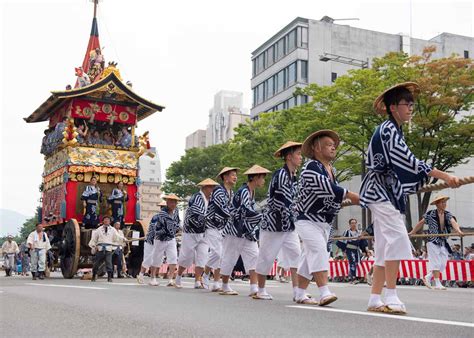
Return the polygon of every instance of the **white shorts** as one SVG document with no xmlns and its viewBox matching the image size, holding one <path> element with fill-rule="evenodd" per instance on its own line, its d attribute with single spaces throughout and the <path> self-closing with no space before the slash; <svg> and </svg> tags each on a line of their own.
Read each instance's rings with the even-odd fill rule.
<svg viewBox="0 0 474 338">
<path fill-rule="evenodd" d="M 183 233 L 182 237 L 180 253 L 178 264 L 183 267 L 187 268 L 191 266 L 194 262 L 196 267 L 204 267 L 207 261 L 208 257 L 208 251 L 209 247 L 204 233 L 195 234 L 193 233 Z"/>
<path fill-rule="evenodd" d="M 428 241 L 427 245 L 428 255 L 429 264 L 428 262 L 428 269 L 430 272 L 434 270 L 442 272 L 445 271 L 446 265 L 449 258 L 449 253 L 444 245 L 440 246 Z"/>
<path fill-rule="evenodd" d="M 278 264 L 286 269 L 291 268 L 297 268 L 301 254 L 300 244 L 298 235 L 295 231 L 289 232 L 271 232 L 262 230 L 260 232 L 259 245 L 259 253 L 256 266 L 256 273 L 263 275 L 268 275 L 280 250 L 280 257 L 284 256 L 284 265 Z"/>
<path fill-rule="evenodd" d="M 305 278 L 310 280 L 313 278 L 312 274 L 316 272 L 327 271 L 329 270 L 329 259 L 330 255 L 327 249 L 327 245 L 329 237 L 331 226 L 330 224 L 322 222 L 315 222 L 307 220 L 300 220 L 295 223 L 296 230 L 302 241 L 303 249 L 297 273 Z"/>
<path fill-rule="evenodd" d="M 223 243 L 223 250 L 221 268 L 221 275 L 229 276 L 232 274 L 234 266 L 237 262 L 240 254 L 242 258 L 245 270 L 247 273 L 251 270 L 255 270 L 259 250 L 257 242 L 251 241 L 245 238 L 240 238 L 230 235 L 229 235 L 224 238 Z"/>
<path fill-rule="evenodd" d="M 282 249 L 281 248 L 277 256 L 277 266 L 285 269 L 286 271 L 289 267 L 286 258 Z M 301 252 L 301 249 L 300 250 Z"/>
<path fill-rule="evenodd" d="M 368 206 L 372 213 L 374 233 L 375 265 L 380 266 L 385 266 L 385 261 L 406 260 L 413 259 L 412 254 L 412 247 L 405 224 L 405 216 L 395 209 L 393 205 L 389 202 L 382 202 L 384 203 L 369 204 Z"/>
<path fill-rule="evenodd" d="M 166 252 L 167 264 L 177 264 L 177 250 L 176 239 L 173 239 L 166 241 L 155 240 L 153 250 L 153 267 L 160 267 L 163 263 L 163 259 Z"/>
<path fill-rule="evenodd" d="M 219 230 L 215 229 L 206 229 L 206 237 L 208 242 L 209 248 L 209 255 L 208 260 L 206 266 L 207 266 L 213 269 L 219 269 L 221 266 L 222 253 L 223 245 L 223 238 L 222 234 Z"/>
<path fill-rule="evenodd" d="M 142 267 L 146 268 L 147 269 L 153 265 L 153 251 L 154 245 L 150 244 L 149 244 L 145 242 L 144 245 L 144 254 L 143 258 Z"/>
</svg>

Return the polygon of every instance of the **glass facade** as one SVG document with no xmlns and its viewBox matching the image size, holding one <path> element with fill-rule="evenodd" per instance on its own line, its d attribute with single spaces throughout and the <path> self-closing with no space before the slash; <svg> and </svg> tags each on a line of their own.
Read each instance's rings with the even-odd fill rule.
<svg viewBox="0 0 474 338">
<path fill-rule="evenodd" d="M 279 40 L 257 56 L 257 57 L 253 59 L 252 75 L 254 76 L 260 73 L 284 57 L 298 48 L 308 48 L 308 28 L 306 27 L 298 26 L 292 30 Z"/>
<path fill-rule="evenodd" d="M 269 109 L 265 112 L 273 112 L 288 109 L 290 109 L 298 105 L 300 105 L 308 103 L 308 96 L 304 95 L 300 95 L 298 96 L 294 96 L 288 99 Z"/>
<path fill-rule="evenodd" d="M 307 72 L 308 74 L 308 68 L 307 61 L 301 60 L 291 63 L 291 64 L 253 88 L 253 99 L 254 97 L 252 108 L 260 104 L 271 98 L 275 95 L 294 85 L 299 82 L 302 83 L 308 83 Z M 300 78 L 297 77 L 300 72 Z"/>
</svg>

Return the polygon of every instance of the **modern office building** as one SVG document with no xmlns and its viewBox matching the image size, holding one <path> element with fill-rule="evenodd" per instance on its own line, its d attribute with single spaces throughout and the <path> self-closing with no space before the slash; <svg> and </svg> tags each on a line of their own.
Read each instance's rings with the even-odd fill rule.
<svg viewBox="0 0 474 338">
<path fill-rule="evenodd" d="M 206 130 L 200 129 L 199 129 L 194 132 L 186 137 L 186 144 L 185 148 L 186 150 L 194 148 L 205 148 L 206 146 Z"/>
<path fill-rule="evenodd" d="M 161 201 L 161 182 L 162 184 L 161 175 L 161 167 L 158 152 L 157 154 L 156 148 L 153 147 L 148 151 L 156 156 L 152 157 L 145 154 L 139 160 L 139 164 L 140 168 L 139 172 L 139 176 L 141 183 L 138 188 L 140 207 L 141 207 L 140 218 L 144 220 L 148 220 L 160 210 L 159 204 Z"/>
<path fill-rule="evenodd" d="M 253 102 L 250 115 L 252 119 L 257 119 L 260 113 L 286 109 L 308 102 L 305 96 L 294 96 L 295 89 L 313 83 L 321 86 L 330 85 L 340 76 L 346 74 L 350 70 L 370 67 L 373 57 L 381 57 L 390 52 L 402 51 L 412 55 L 421 54 L 425 47 L 435 45 L 437 48 L 433 58 L 449 57 L 453 53 L 465 58 L 471 58 L 474 54 L 474 38 L 447 33 L 443 33 L 429 40 L 418 39 L 402 34 L 391 34 L 336 24 L 333 19 L 326 16 L 319 20 L 308 19 L 299 17 L 295 19 L 267 40 L 252 53 L 252 72 L 251 83 Z M 474 185 L 469 185 L 456 190 L 445 191 L 452 198 L 448 204 L 449 209 L 454 213 L 462 226 L 474 226 L 474 208 L 468 207 L 474 200 Z M 355 217 L 361 223 L 361 209 L 357 207 L 343 208 L 338 217 L 339 232 L 347 227 L 349 218 Z M 474 175 L 474 158 L 467 163 L 451 170 L 459 176 Z M 360 186 L 360 177 L 355 177 L 351 180 L 342 184 L 353 191 L 358 191 Z M 411 199 L 413 214 L 412 221 L 414 225 L 418 220 L 416 198 Z M 473 114 L 472 110 L 463 114 Z"/>
</svg>

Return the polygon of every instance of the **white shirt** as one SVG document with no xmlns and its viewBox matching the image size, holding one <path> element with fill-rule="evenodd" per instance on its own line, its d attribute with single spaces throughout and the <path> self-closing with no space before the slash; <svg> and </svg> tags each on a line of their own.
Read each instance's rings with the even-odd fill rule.
<svg viewBox="0 0 474 338">
<path fill-rule="evenodd" d="M 37 231 L 34 231 L 29 234 L 27 241 L 27 244 L 32 246 L 33 249 L 42 249 L 49 250 L 51 247 L 49 239 L 46 233 L 43 230 L 41 233 L 37 233 Z"/>
<path fill-rule="evenodd" d="M 89 247 L 96 248 L 98 244 L 102 244 L 96 249 L 101 252 L 104 247 L 106 251 L 114 251 L 114 246 L 118 241 L 126 239 L 116 231 L 116 229 L 111 226 L 107 226 L 107 228 L 103 225 L 93 231 L 90 242 L 89 243 Z"/>
<path fill-rule="evenodd" d="M 119 229 L 120 230 L 116 230 L 119 236 L 116 240 L 115 245 L 121 247 L 122 249 L 125 245 L 125 237 L 123 231 Z"/>
<path fill-rule="evenodd" d="M 19 253 L 19 249 L 17 243 L 14 241 L 9 242 L 8 239 L 7 241 L 3 243 L 2 248 L 3 254 L 15 254 Z"/>
</svg>

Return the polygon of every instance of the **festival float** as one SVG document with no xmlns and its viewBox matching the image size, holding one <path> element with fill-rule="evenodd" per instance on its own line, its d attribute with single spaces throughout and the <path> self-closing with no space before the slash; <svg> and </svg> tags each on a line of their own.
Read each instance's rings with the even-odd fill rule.
<svg viewBox="0 0 474 338">
<path fill-rule="evenodd" d="M 154 156 L 149 152 L 148 132 L 140 136 L 135 135 L 138 123 L 156 112 L 160 112 L 165 108 L 148 100 L 135 93 L 130 82 L 124 83 L 117 64 L 113 61 L 106 64 L 99 40 L 98 24 L 96 15 L 98 0 L 94 0 L 94 13 L 90 38 L 82 66 L 75 69 L 77 78 L 74 86 L 67 86 L 65 90 L 55 91 L 24 121 L 28 123 L 49 122 L 42 143 L 41 151 L 45 159 L 41 189 L 42 193 L 39 221 L 52 236 L 52 250 L 54 254 L 55 265 L 60 267 L 64 278 L 73 278 L 79 269 L 92 267 L 93 258 L 88 244 L 93 230 L 85 226 L 85 201 L 81 197 L 94 176 L 97 181 L 97 186 L 102 194 L 96 205 L 101 220 L 104 215 L 112 216 L 112 206 L 107 199 L 120 182 L 123 203 L 122 225 L 126 237 L 133 238 L 143 237 L 148 227 L 140 222 L 140 207 L 138 199 L 139 172 L 139 158 L 143 155 Z M 143 256 L 143 241 L 136 241 L 128 244 L 125 253 L 128 258 L 128 273 L 134 276 L 138 273 Z"/>
</svg>

